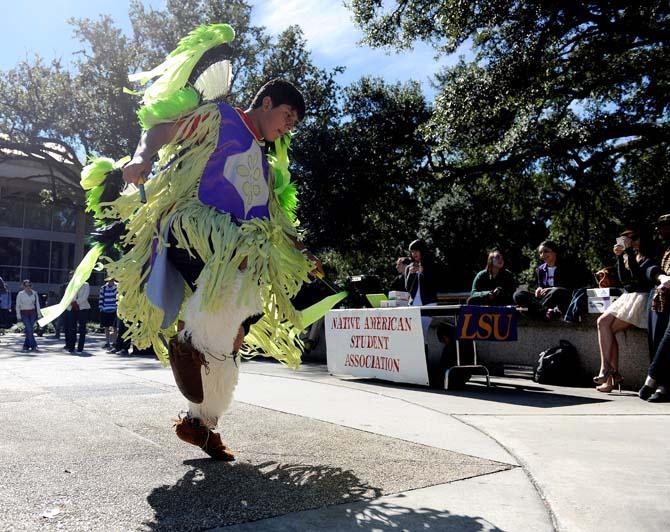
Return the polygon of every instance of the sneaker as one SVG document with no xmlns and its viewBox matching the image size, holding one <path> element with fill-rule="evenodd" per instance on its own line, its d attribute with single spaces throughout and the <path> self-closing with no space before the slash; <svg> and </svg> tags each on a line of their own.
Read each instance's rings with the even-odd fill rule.
<svg viewBox="0 0 670 532">
<path fill-rule="evenodd" d="M 213 459 L 221 461 L 234 461 L 235 457 L 231 450 L 224 445 L 219 434 L 202 425 L 198 419 L 190 419 L 185 416 L 178 419 L 174 425 L 176 434 L 181 440 L 199 447 Z"/>
<path fill-rule="evenodd" d="M 123 349 L 119 351 L 119 354 L 122 356 L 129 356 L 129 351 L 127 349 Z"/>
</svg>

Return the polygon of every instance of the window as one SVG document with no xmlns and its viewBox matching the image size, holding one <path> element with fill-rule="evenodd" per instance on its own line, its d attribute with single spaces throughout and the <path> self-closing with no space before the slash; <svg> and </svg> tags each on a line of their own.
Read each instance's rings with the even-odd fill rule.
<svg viewBox="0 0 670 532">
<path fill-rule="evenodd" d="M 23 261 L 22 266 L 47 268 L 49 267 L 50 245 L 50 241 L 40 240 L 24 239 L 23 250 Z"/>
<path fill-rule="evenodd" d="M 23 226 L 24 199 L 20 197 L 5 197 L 0 200 L 0 226 L 9 227 L 17 227 L 22 228 Z"/>
<path fill-rule="evenodd" d="M 55 284 L 62 284 L 68 281 L 68 274 L 69 270 L 56 270 L 52 269 L 50 272 L 50 283 Z"/>
<path fill-rule="evenodd" d="M 21 279 L 20 274 L 20 268 L 18 267 L 0 266 L 0 277 L 2 277 L 5 282 L 20 282 Z"/>
<path fill-rule="evenodd" d="M 50 205 L 43 205 L 39 203 L 27 202 L 26 204 L 25 223 L 24 227 L 27 228 L 45 230 L 51 230 L 52 209 Z"/>
<path fill-rule="evenodd" d="M 30 279 L 34 283 L 48 283 L 49 270 L 45 268 L 23 268 L 22 270 L 21 279 Z"/>
<path fill-rule="evenodd" d="M 62 232 L 74 233 L 76 226 L 76 211 L 74 208 L 63 206 L 55 206 L 53 209 L 53 231 Z"/>
<path fill-rule="evenodd" d="M 50 265 L 52 269 L 72 269 L 74 264 L 74 254 L 75 248 L 74 244 L 59 242 L 51 242 L 51 256 Z"/>
<path fill-rule="evenodd" d="M 21 239 L 17 238 L 0 237 L 0 265 L 17 266 L 21 265 Z"/>
</svg>

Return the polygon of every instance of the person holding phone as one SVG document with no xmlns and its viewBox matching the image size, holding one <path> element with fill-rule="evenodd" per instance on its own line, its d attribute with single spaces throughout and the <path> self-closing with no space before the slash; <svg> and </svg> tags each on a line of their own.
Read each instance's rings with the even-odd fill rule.
<svg viewBox="0 0 670 532">
<path fill-rule="evenodd" d="M 630 327 L 647 328 L 647 303 L 648 295 L 654 284 L 649 277 L 654 270 L 655 263 L 651 257 L 650 239 L 637 228 L 628 228 L 619 235 L 613 248 L 613 252 L 617 259 L 617 273 L 625 292 L 606 309 L 597 321 L 601 363 L 599 374 L 593 378 L 598 391 L 608 393 L 616 386 L 620 386 L 623 378 L 618 369 L 618 345 L 615 334 Z"/>
</svg>

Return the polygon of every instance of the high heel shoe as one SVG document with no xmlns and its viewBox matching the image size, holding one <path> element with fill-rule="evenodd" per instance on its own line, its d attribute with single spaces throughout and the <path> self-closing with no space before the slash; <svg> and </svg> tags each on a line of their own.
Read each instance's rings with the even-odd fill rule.
<svg viewBox="0 0 670 532">
<path fill-rule="evenodd" d="M 613 387 L 618 387 L 619 394 L 621 391 L 621 384 L 624 380 L 622 376 L 617 372 L 611 372 L 608 376 L 606 382 L 596 387 L 597 391 L 605 393 L 609 393 L 615 388 Z"/>
<path fill-rule="evenodd" d="M 601 385 L 607 382 L 608 379 L 612 372 L 612 371 L 608 369 L 609 370 L 605 370 L 598 375 L 593 377 L 593 382 L 598 385 Z"/>
</svg>

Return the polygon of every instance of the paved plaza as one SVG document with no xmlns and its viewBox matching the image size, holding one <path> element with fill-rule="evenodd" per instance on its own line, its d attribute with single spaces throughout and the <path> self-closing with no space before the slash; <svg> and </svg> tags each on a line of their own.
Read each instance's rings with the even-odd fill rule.
<svg viewBox="0 0 670 532">
<path fill-rule="evenodd" d="M 176 530 L 293 531 L 313 530 L 424 531 L 665 530 L 670 520 L 670 460 L 666 442 L 670 429 L 670 405 L 641 402 L 633 391 L 603 395 L 591 389 L 542 386 L 529 380 L 493 378 L 492 389 L 476 382 L 455 393 L 367 380 L 332 377 L 323 365 L 305 364 L 297 372 L 263 360 L 243 363 L 235 402 L 219 427 L 225 442 L 237 453 L 235 463 L 218 463 L 175 437 L 172 425 L 185 403 L 174 384 L 171 371 L 152 358 L 105 353 L 101 336 L 94 335 L 81 355 L 64 352 L 60 341 L 41 337 L 39 353 L 22 353 L 20 335 L 0 335 L 0 530 Z"/>
</svg>

